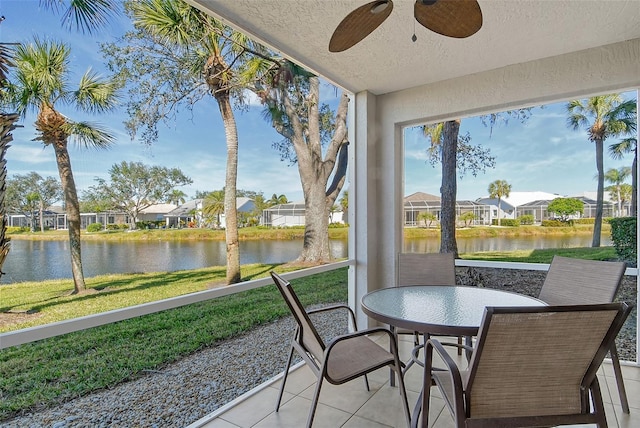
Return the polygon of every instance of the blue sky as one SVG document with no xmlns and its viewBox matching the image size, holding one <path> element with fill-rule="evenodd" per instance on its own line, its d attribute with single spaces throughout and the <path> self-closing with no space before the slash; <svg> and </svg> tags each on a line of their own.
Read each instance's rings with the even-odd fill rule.
<svg viewBox="0 0 640 428">
<path fill-rule="evenodd" d="M 563 102 L 542 109 L 536 108 L 530 120 L 524 124 L 514 121 L 494 128 L 492 134 L 477 118 L 463 119 L 460 133 L 470 132 L 472 143 L 489 148 L 496 159 L 496 167 L 476 177 L 466 176 L 458 180 L 458 199 L 474 199 L 486 195 L 489 183 L 500 178 L 512 184 L 512 191 L 543 191 L 572 196 L 595 190 L 595 151 L 592 143 L 588 142 L 585 131 L 574 131 L 567 128 Z M 217 106 L 213 99 L 198 104 L 192 114 L 183 114 L 169 127 L 161 125 L 158 143 L 150 147 L 131 140 L 122 123 L 126 118 L 124 110 L 98 117 L 80 116 L 72 110 L 61 108 L 62 113 L 75 120 L 91 120 L 107 126 L 116 137 L 117 145 L 108 151 L 95 151 L 70 147 L 70 155 L 79 192 L 94 184 L 94 177 L 108 178 L 108 171 L 111 166 L 124 160 L 179 168 L 194 180 L 193 184 L 182 188 L 191 198 L 197 190 L 220 190 L 224 183 L 226 152 L 224 131 Z M 263 192 L 268 199 L 273 193 L 284 194 L 291 200 L 303 200 L 297 168 L 281 161 L 279 155 L 270 145 L 282 139 L 261 116 L 262 107 L 255 105 L 246 112 L 236 112 L 239 136 L 238 188 Z M 72 48 L 72 66 L 77 70 L 71 81 L 77 81 L 88 67 L 104 72 L 103 61 L 98 51 L 99 42 L 111 41 L 111 35 L 122 34 L 124 26 L 117 23 L 97 35 L 84 35 L 62 29 L 59 17 L 50 11 L 41 9 L 37 0 L 0 0 L 0 13 L 7 18 L 0 26 L 0 40 L 4 42 L 23 42 L 32 40 L 34 34 L 64 41 Z M 53 151 L 32 140 L 35 135 L 32 124 L 36 118 L 32 115 L 20 122 L 25 128 L 14 131 L 14 141 L 6 156 L 9 176 L 36 171 L 41 175 L 58 177 Z M 405 195 L 420 191 L 439 195 L 440 167 L 433 168 L 426 158 L 426 139 L 413 130 L 406 130 Z M 616 162 L 607 155 L 605 159 L 605 169 L 631 165 L 631 157 Z M 327 86 L 323 91 L 325 102 L 337 94 Z M 625 94 L 626 98 L 635 98 L 635 92 Z"/>
</svg>

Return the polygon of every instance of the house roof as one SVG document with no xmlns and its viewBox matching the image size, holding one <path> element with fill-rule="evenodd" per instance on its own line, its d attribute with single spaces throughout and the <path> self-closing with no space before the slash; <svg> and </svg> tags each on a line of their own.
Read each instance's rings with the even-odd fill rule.
<svg viewBox="0 0 640 428">
<path fill-rule="evenodd" d="M 254 203 L 253 199 L 246 197 L 239 197 L 236 199 L 236 203 L 237 211 L 242 212 L 248 212 L 252 211 L 255 207 L 255 203 Z"/>
<path fill-rule="evenodd" d="M 305 206 L 304 202 L 289 202 L 291 203 L 281 204 L 275 205 L 264 210 L 264 211 L 268 211 L 275 212 L 289 210 L 301 211 L 304 212 L 305 210 Z"/>
<path fill-rule="evenodd" d="M 306 0 L 294 1 L 272 0 L 186 0 L 269 46 L 347 90 L 355 93 L 366 90 L 378 95 L 479 73 L 503 67 L 640 38 L 640 8 L 637 0 L 581 1 L 571 0 L 537 1 L 521 0 L 478 0 L 484 18 L 482 28 L 473 36 L 463 39 L 448 38 L 427 30 L 413 20 L 414 1 L 396 0 L 390 15 L 382 24 L 362 41 L 344 52 L 332 53 L 328 51 L 329 40 L 335 28 L 348 13 L 371 0 Z M 414 31 L 418 39 L 414 42 L 410 41 Z"/>
<path fill-rule="evenodd" d="M 562 197 L 560 194 L 544 192 L 540 191 L 531 191 L 527 192 L 510 192 L 509 196 L 501 199 L 506 202 L 515 207 L 520 206 L 529 202 L 537 200 L 546 200 L 550 201 L 557 198 Z"/>
<path fill-rule="evenodd" d="M 409 195 L 404 198 L 405 203 L 408 202 L 434 201 L 440 203 L 441 198 L 439 196 L 427 193 L 421 192 L 416 192 L 410 195 Z"/>
<path fill-rule="evenodd" d="M 165 214 L 175 209 L 177 205 L 171 204 L 154 204 L 140 211 L 141 214 Z"/>
<path fill-rule="evenodd" d="M 200 208 L 202 203 L 202 199 L 195 199 L 186 202 L 173 210 L 164 215 L 167 217 L 185 217 L 190 215 L 193 210 Z"/>
</svg>

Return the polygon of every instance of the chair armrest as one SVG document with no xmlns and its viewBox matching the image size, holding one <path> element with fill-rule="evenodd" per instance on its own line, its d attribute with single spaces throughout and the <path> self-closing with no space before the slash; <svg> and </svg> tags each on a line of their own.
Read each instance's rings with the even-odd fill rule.
<svg viewBox="0 0 640 428">
<path fill-rule="evenodd" d="M 325 355 L 338 343 L 342 341 L 350 339 L 355 337 L 367 335 L 375 333 L 384 333 L 388 335 L 392 344 L 392 351 L 394 348 L 397 352 L 397 345 L 395 341 L 395 337 L 392 332 L 388 329 L 383 327 L 375 327 L 358 331 L 337 336 L 328 344 L 325 350 Z"/>
<path fill-rule="evenodd" d="M 464 391 L 462 383 L 462 379 L 459 368 L 455 362 L 447 352 L 442 344 L 437 339 L 429 339 L 425 345 L 425 352 L 427 353 L 426 366 L 425 370 L 429 370 L 429 374 L 432 369 L 432 350 L 436 351 L 446 365 L 446 369 L 443 369 L 450 373 L 450 378 L 454 392 L 453 397 L 446 397 L 443 392 L 443 397 L 452 410 L 456 414 L 464 414 L 459 412 L 464 412 L 464 404 L 462 401 L 462 394 L 456 394 L 457 391 L 462 392 Z M 449 402 L 450 398 L 454 402 Z"/>
<path fill-rule="evenodd" d="M 350 319 L 354 327 L 354 330 L 358 330 L 357 326 L 356 321 L 355 315 L 353 311 L 348 305 L 344 304 L 335 304 L 337 305 L 332 305 L 320 308 L 305 311 L 309 314 L 311 314 L 341 309 L 346 309 L 350 315 Z"/>
<path fill-rule="evenodd" d="M 454 342 L 445 341 L 439 342 L 441 341 L 437 341 L 441 346 L 445 346 L 458 348 L 463 350 L 465 351 L 472 352 L 474 347 L 463 344 L 454 343 Z"/>
</svg>

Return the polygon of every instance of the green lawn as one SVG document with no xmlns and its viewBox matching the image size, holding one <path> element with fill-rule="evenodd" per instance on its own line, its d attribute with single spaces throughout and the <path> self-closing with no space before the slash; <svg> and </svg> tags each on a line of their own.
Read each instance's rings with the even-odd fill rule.
<svg viewBox="0 0 640 428">
<path fill-rule="evenodd" d="M 257 326 L 288 315 L 288 310 L 276 288 L 269 286 L 183 307 L 3 350 L 0 354 L 0 389 L 2 396 L 0 403 L 0 421 L 10 417 L 20 410 L 43 405 L 50 405 L 133 379 L 144 370 L 154 370 L 203 348 Z M 347 301 L 347 269 L 342 269 L 295 280 L 295 286 L 301 300 L 306 305 L 321 302 Z M 50 298 L 39 303 L 39 308 L 44 312 L 58 312 L 70 314 L 77 307 L 76 315 L 85 314 L 85 302 L 95 299 L 96 308 L 101 297 L 76 296 L 56 297 L 57 291 L 48 291 Z M 113 289 L 117 300 L 123 306 L 142 300 L 139 295 L 149 293 L 148 279 L 134 280 L 139 286 L 125 287 L 123 278 Z M 176 293 L 187 292 L 195 288 L 185 279 L 183 283 L 170 285 Z M 211 280 L 203 273 L 191 278 L 206 288 Z M 274 266 L 263 265 L 255 271 L 263 270 L 259 275 L 264 276 Z M 113 295 L 103 295 L 113 305 Z M 76 298 L 76 305 L 69 305 Z"/>
</svg>

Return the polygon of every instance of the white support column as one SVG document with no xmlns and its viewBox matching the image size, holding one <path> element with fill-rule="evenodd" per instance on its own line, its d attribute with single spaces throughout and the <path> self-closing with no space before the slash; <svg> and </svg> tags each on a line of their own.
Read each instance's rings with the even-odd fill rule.
<svg viewBox="0 0 640 428">
<path fill-rule="evenodd" d="M 636 364 L 640 366 L 640 334 L 637 333 L 640 331 L 640 315 L 636 310 Z M 636 267 L 640 267 L 638 254 L 640 254 L 640 227 L 636 226 Z M 636 308 L 640 307 L 640 281 L 640 271 L 636 277 Z M 638 113 L 638 107 L 640 107 L 640 90 L 636 89 L 636 124 L 638 124 L 640 116 Z M 636 153 L 638 150 L 638 143 L 640 143 L 640 129 L 636 126 Z M 640 177 L 640 162 L 636 162 L 636 177 Z M 640 186 L 636 186 L 636 201 L 640 201 Z M 637 210 L 636 206 L 636 221 L 638 216 Z"/>
<path fill-rule="evenodd" d="M 380 115 L 379 98 L 367 92 L 357 93 L 350 112 L 354 120 L 349 122 L 350 129 L 351 155 L 349 193 L 349 256 L 355 263 L 350 270 L 349 279 L 349 305 L 356 311 L 358 324 L 361 328 L 373 324 L 361 310 L 360 302 L 363 295 L 370 291 L 395 285 L 396 275 L 396 257 L 402 242 L 402 217 L 403 213 L 402 196 L 402 129 L 390 119 Z"/>
</svg>

